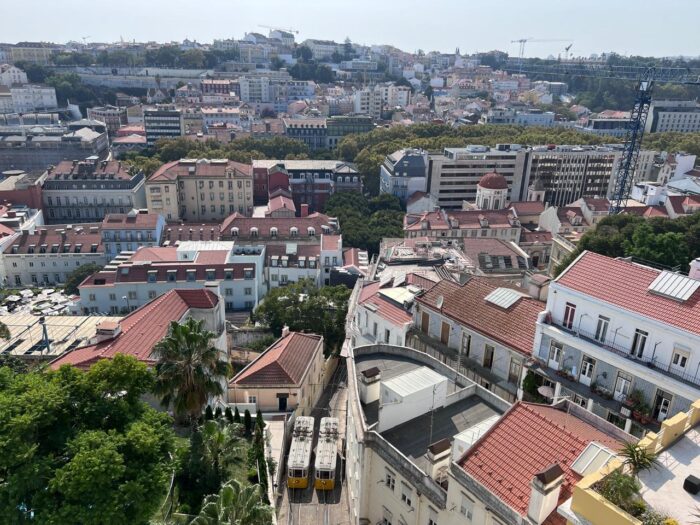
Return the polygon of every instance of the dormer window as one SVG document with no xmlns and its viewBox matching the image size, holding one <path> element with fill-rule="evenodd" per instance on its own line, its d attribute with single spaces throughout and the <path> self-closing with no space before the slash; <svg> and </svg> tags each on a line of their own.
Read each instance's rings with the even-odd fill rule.
<svg viewBox="0 0 700 525">
<path fill-rule="evenodd" d="M 51 253 L 58 253 L 59 249 L 59 245 L 57 244 L 52 244 L 51 251 Z"/>
<path fill-rule="evenodd" d="M 175 282 L 176 280 L 176 276 L 177 270 L 173 270 L 168 270 L 167 274 L 167 278 L 169 282 Z"/>
<path fill-rule="evenodd" d="M 27 254 L 28 253 L 31 254 L 33 254 L 35 253 L 35 245 L 33 244 L 31 245 L 29 245 Z"/>
<path fill-rule="evenodd" d="M 254 277 L 254 269 L 252 268 L 245 268 L 244 271 L 244 279 L 253 279 Z"/>
<path fill-rule="evenodd" d="M 239 233 L 239 228 L 235 227 L 234 226 L 231 230 L 231 236 L 234 237 L 238 237 Z"/>
<path fill-rule="evenodd" d="M 206 279 L 209 281 L 213 281 L 215 278 L 215 270 L 213 269 L 207 269 L 206 272 Z"/>
<path fill-rule="evenodd" d="M 190 269 L 191 270 L 187 270 L 186 276 L 186 280 L 189 282 L 194 282 L 196 279 L 196 270 Z"/>
<path fill-rule="evenodd" d="M 271 265 L 272 267 L 276 267 L 278 266 L 278 262 L 279 258 L 278 256 L 272 256 L 271 259 Z"/>
<path fill-rule="evenodd" d="M 70 253 L 70 244 L 65 244 L 63 247 L 63 253 Z"/>
<path fill-rule="evenodd" d="M 295 238 L 298 236 L 298 228 L 294 227 L 293 227 L 291 228 L 290 229 L 290 237 Z"/>
<path fill-rule="evenodd" d="M 253 238 L 258 238 L 258 228 L 256 227 L 252 227 L 250 230 L 250 237 Z"/>
<path fill-rule="evenodd" d="M 315 230 L 316 229 L 312 227 L 308 227 L 307 230 L 309 238 L 310 237 L 314 237 L 316 233 Z"/>
<path fill-rule="evenodd" d="M 273 239 L 277 238 L 278 234 L 278 229 L 279 228 L 274 227 L 270 228 L 270 235 Z"/>
<path fill-rule="evenodd" d="M 74 249 L 74 253 L 81 253 L 82 245 L 83 244 L 76 244 Z"/>
<path fill-rule="evenodd" d="M 149 271 L 148 272 L 148 281 L 149 283 L 153 283 L 157 282 L 157 270 L 151 270 Z"/>
<path fill-rule="evenodd" d="M 47 245 L 46 244 L 42 244 L 40 247 L 40 253 L 46 253 L 47 247 Z"/>
</svg>

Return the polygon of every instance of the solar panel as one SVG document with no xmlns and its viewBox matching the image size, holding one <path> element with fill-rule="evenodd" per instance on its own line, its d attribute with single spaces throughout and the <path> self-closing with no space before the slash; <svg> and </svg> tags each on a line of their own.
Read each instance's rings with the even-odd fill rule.
<svg viewBox="0 0 700 525">
<path fill-rule="evenodd" d="M 700 281 L 691 278 L 684 275 L 668 271 L 662 271 L 651 284 L 648 288 L 650 292 L 665 296 L 680 301 L 687 301 L 700 286 Z"/>
</svg>

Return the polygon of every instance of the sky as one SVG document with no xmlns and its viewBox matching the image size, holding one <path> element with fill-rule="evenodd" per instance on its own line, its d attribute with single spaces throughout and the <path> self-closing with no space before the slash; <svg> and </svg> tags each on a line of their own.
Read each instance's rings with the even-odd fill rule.
<svg viewBox="0 0 700 525">
<path fill-rule="evenodd" d="M 360 44 L 391 44 L 411 53 L 417 50 L 452 52 L 458 47 L 463 54 L 498 49 L 517 56 L 518 44 L 510 41 L 522 38 L 565 40 L 561 42 L 529 42 L 524 56 L 558 56 L 569 43 L 574 43 L 571 52 L 577 56 L 613 51 L 623 54 L 651 56 L 697 56 L 700 52 L 700 32 L 697 28 L 700 0 L 423 0 L 20 0 L 0 0 L 1 42 L 50 41 L 61 43 L 86 37 L 87 41 L 114 42 L 122 37 L 126 40 L 169 42 L 190 38 L 207 44 L 216 38 L 242 38 L 246 32 L 267 32 L 260 24 L 298 30 L 297 42 L 307 38 L 343 40 L 347 37 Z"/>
</svg>

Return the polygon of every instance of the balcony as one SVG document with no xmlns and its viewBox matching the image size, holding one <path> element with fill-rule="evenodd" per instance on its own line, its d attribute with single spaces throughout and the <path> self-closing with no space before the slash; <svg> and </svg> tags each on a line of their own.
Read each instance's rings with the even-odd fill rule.
<svg viewBox="0 0 700 525">
<path fill-rule="evenodd" d="M 645 355 L 638 357 L 632 355 L 629 347 L 620 344 L 613 341 L 601 341 L 595 338 L 595 334 L 576 328 L 569 328 L 565 326 L 562 321 L 551 318 L 545 321 L 545 323 L 579 339 L 595 345 L 619 356 L 645 366 L 662 374 L 666 375 L 692 387 L 700 387 L 700 378 L 696 373 L 695 375 L 675 369 L 669 364 L 661 363 L 654 355 L 653 350 L 651 356 Z"/>
</svg>

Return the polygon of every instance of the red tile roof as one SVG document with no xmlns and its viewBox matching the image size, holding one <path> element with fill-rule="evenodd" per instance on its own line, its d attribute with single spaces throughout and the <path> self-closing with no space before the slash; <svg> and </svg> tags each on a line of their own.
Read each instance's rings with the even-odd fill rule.
<svg viewBox="0 0 700 525">
<path fill-rule="evenodd" d="M 235 227 L 239 228 L 239 236 L 244 237 L 248 237 L 252 227 L 258 228 L 258 233 L 261 238 L 270 236 L 270 229 L 273 227 L 277 228 L 279 237 L 289 237 L 291 228 L 296 226 L 299 239 L 303 239 L 308 237 L 308 227 L 313 227 L 318 239 L 323 232 L 321 227 L 325 225 L 333 230 L 328 216 L 320 213 L 313 213 L 306 217 L 286 217 L 282 218 L 262 217 L 246 217 L 238 213 L 234 213 L 225 219 L 221 225 L 222 236 L 225 238 L 231 238 L 231 229 Z"/>
<path fill-rule="evenodd" d="M 544 203 L 541 201 L 520 201 L 516 202 L 513 202 L 510 204 L 510 208 L 514 209 L 518 216 L 527 215 L 538 214 L 542 213 L 545 209 Z"/>
<path fill-rule="evenodd" d="M 102 223 L 102 229 L 105 230 L 142 229 L 155 229 L 158 223 L 160 216 L 154 213 L 136 213 L 134 214 L 110 214 L 106 215 Z"/>
<path fill-rule="evenodd" d="M 364 305 L 370 304 L 374 306 L 378 315 L 395 325 L 403 325 L 408 324 L 412 321 L 412 317 L 411 313 L 391 300 L 384 297 L 380 294 L 381 284 L 378 282 L 373 282 L 364 285 L 360 293 L 359 304 Z"/>
<path fill-rule="evenodd" d="M 283 209 L 290 210 L 296 213 L 296 208 L 294 203 L 292 199 L 286 196 L 281 195 L 276 197 L 271 198 L 268 204 L 268 209 L 266 213 L 267 214 Z"/>
<path fill-rule="evenodd" d="M 494 340 L 527 356 L 531 355 L 535 336 L 535 328 L 538 315 L 545 310 L 545 303 L 529 297 L 523 297 L 506 310 L 485 300 L 486 296 L 499 287 L 487 278 L 473 277 L 463 285 L 448 281 L 440 281 L 423 295 L 415 299 L 423 307 L 437 312 Z M 439 297 L 443 298 L 443 306 L 439 310 L 436 305 Z"/>
<path fill-rule="evenodd" d="M 435 211 L 418 214 L 406 214 L 404 220 L 404 230 L 411 231 L 421 231 L 426 229 L 423 223 L 427 221 L 427 229 L 432 230 L 447 230 L 452 228 L 448 219 L 455 219 L 458 224 L 457 229 L 481 228 L 481 220 L 486 219 L 489 228 L 510 228 L 515 227 L 511 224 L 512 212 L 506 209 L 504 210 L 452 210 L 447 213 L 443 211 Z"/>
<path fill-rule="evenodd" d="M 415 272 L 410 273 L 406 274 L 406 283 L 416 286 L 424 290 L 428 290 L 434 286 L 438 281 L 433 279 L 434 278 L 423 274 Z"/>
<path fill-rule="evenodd" d="M 163 237 L 162 242 L 170 241 L 172 243 L 179 241 L 202 241 L 221 240 L 220 227 L 219 223 L 180 223 L 172 222 L 167 224 L 163 231 Z"/>
<path fill-rule="evenodd" d="M 552 243 L 552 233 L 545 231 L 531 231 L 524 229 L 521 232 L 520 240 L 520 244 L 525 243 Z"/>
<path fill-rule="evenodd" d="M 173 262 L 177 261 L 177 247 L 140 247 L 130 259 L 133 262 L 149 261 L 154 262 Z"/>
<path fill-rule="evenodd" d="M 101 359 L 111 358 L 118 354 L 131 355 L 142 361 L 150 364 L 154 361 L 150 357 L 153 348 L 167 333 L 171 321 L 180 321 L 191 308 L 204 309 L 216 308 L 219 299 L 212 291 L 202 289 L 181 290 L 177 289 L 168 291 L 120 320 L 121 332 L 116 337 L 88 346 L 80 347 L 57 358 L 50 364 L 51 368 L 56 369 L 65 364 L 86 368 Z"/>
<path fill-rule="evenodd" d="M 478 185 L 484 188 L 491 189 L 507 189 L 508 185 L 507 181 L 504 176 L 496 172 L 492 172 L 484 175 L 479 181 Z"/>
<path fill-rule="evenodd" d="M 287 336 L 280 338 L 267 349 L 259 357 L 240 372 L 230 381 L 231 385 L 247 386 L 251 385 L 277 387 L 285 385 L 299 386 L 303 380 L 307 369 L 311 364 L 320 342 L 322 352 L 322 336 L 295 332 L 290 332 Z"/>
<path fill-rule="evenodd" d="M 39 254 L 42 245 L 46 245 L 46 254 L 55 253 L 75 253 L 77 245 L 81 245 L 79 253 L 84 254 L 91 253 L 92 245 L 96 245 L 96 253 L 104 253 L 104 247 L 102 243 L 102 235 L 98 233 L 86 233 L 71 231 L 64 232 L 65 237 L 53 230 L 42 231 L 37 229 L 35 234 L 23 234 L 18 237 L 12 242 L 7 244 L 3 251 L 6 254 L 27 254 L 33 245 L 34 253 Z M 57 252 L 51 252 L 55 245 L 57 245 Z M 13 251 L 16 244 L 17 250 Z M 64 251 L 67 246 L 69 251 Z"/>
<path fill-rule="evenodd" d="M 648 288 L 659 274 L 659 270 L 624 260 L 611 258 L 586 250 L 573 264 L 555 280 L 558 286 L 573 290 L 651 319 L 667 324 L 700 336 L 700 289 L 696 290 L 687 300 L 682 302 L 650 292 Z"/>
<path fill-rule="evenodd" d="M 94 163 L 87 161 L 80 161 L 75 164 L 69 160 L 59 162 L 53 169 L 48 171 L 47 180 L 72 179 L 73 176 L 80 178 L 84 177 L 91 180 L 112 176 L 113 180 L 129 180 L 133 177 L 129 172 L 129 164 L 121 161 L 98 161 Z"/>
<path fill-rule="evenodd" d="M 518 402 L 486 433 L 478 440 L 459 462 L 460 466 L 476 480 L 522 516 L 527 515 L 531 489 L 531 482 L 535 475 L 556 463 L 564 470 L 564 478 L 559 497 L 559 505 L 571 496 L 573 485 L 582 478 L 571 469 L 571 465 L 593 440 L 613 450 L 620 450 L 622 443 L 587 423 L 571 415 L 549 406 Z M 546 523 L 562 524 L 566 521 L 557 515 L 555 509 Z"/>
<path fill-rule="evenodd" d="M 420 191 L 416 191 L 409 196 L 406 202 L 408 206 L 409 205 L 414 203 L 425 197 L 429 196 L 429 194 L 425 192 Z"/>
<path fill-rule="evenodd" d="M 184 162 L 180 160 L 167 163 L 158 168 L 152 175 L 148 177 L 148 182 L 159 182 L 176 180 L 180 177 L 217 177 L 226 178 L 229 171 L 233 170 L 236 177 L 250 177 L 252 180 L 252 166 L 234 161 L 221 162 L 217 162 L 207 159 L 199 159 L 195 162 Z M 195 168 L 191 172 L 190 168 Z"/>
</svg>

